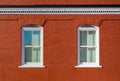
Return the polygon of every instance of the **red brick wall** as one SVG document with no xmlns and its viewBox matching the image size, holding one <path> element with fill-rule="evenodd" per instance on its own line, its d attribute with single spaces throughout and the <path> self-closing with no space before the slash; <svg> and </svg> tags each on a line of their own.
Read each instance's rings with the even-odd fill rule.
<svg viewBox="0 0 120 81">
<path fill-rule="evenodd" d="M 118 4 L 119 5 L 120 4 L 120 0 L 0 0 L 0 5 L 47 5 L 45 4 L 49 5 L 49 4 L 53 5 L 57 4 L 56 5 L 60 4 L 58 5 L 62 4 L 63 5 L 69 5 L 67 4 L 72 5 L 70 4 L 79 5 L 84 5 L 85 4 L 89 5 L 93 5 L 97 4 L 95 5 L 100 4 L 107 4 L 108 5 L 115 4 L 113 5 Z"/>
<path fill-rule="evenodd" d="M 120 47 L 120 34 L 119 36 L 120 28 L 120 16 L 118 15 L 0 15 L 0 81 L 119 81 L 120 79 L 119 74 L 120 76 L 120 61 L 119 56 L 120 58 L 120 51 L 119 53 Z M 18 68 L 21 62 L 21 28 L 22 26 L 28 24 L 32 24 L 37 24 L 44 27 L 44 64 L 47 68 Z M 84 24 L 92 24 L 97 26 L 100 27 L 100 64 L 104 67 L 102 68 L 74 68 L 77 64 L 77 27 L 83 25 Z"/>
</svg>

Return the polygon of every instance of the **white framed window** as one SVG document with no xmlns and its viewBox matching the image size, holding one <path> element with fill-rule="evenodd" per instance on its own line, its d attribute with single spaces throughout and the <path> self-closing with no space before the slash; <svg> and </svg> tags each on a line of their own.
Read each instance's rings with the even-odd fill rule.
<svg viewBox="0 0 120 81">
<path fill-rule="evenodd" d="M 80 26 L 78 29 L 78 65 L 75 67 L 101 67 L 99 64 L 99 28 L 93 25 L 85 24 L 87 25 Z"/>
<path fill-rule="evenodd" d="M 22 28 L 22 61 L 21 66 L 18 67 L 44 67 L 43 64 L 43 27 L 37 26 L 39 25 L 29 24 L 31 25 L 27 25 L 23 27 Z"/>
</svg>

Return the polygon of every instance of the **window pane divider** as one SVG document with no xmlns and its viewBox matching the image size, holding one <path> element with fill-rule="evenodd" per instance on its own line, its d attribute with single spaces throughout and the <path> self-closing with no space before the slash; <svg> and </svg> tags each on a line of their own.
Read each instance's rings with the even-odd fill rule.
<svg viewBox="0 0 120 81">
<path fill-rule="evenodd" d="M 87 47 L 90 48 L 88 47 L 93 48 L 97 48 L 97 46 L 79 46 L 82 47 Z"/>
<path fill-rule="evenodd" d="M 40 46 L 24 46 L 27 47 L 42 47 Z"/>
</svg>

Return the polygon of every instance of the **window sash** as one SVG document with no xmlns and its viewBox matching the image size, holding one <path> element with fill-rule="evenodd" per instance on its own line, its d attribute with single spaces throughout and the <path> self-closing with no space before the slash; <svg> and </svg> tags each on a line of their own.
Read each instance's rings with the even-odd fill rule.
<svg viewBox="0 0 120 81">
<path fill-rule="evenodd" d="M 40 63 L 41 62 L 41 51 L 42 49 L 41 49 L 42 47 L 41 47 L 41 31 L 40 28 L 23 28 L 23 31 L 24 33 L 23 34 L 24 34 L 24 40 L 23 41 L 25 41 L 27 35 L 25 35 L 26 32 L 31 32 L 31 44 L 29 44 L 27 45 L 27 44 L 25 44 L 25 42 L 24 42 L 24 63 L 33 63 L 34 62 L 34 63 Z M 39 35 L 38 36 L 36 36 L 36 38 L 34 37 L 34 32 L 39 32 Z M 33 49 L 36 49 L 37 48 L 37 49 L 40 49 L 38 53 L 37 52 L 35 53 L 35 51 Z M 27 51 L 27 49 L 29 49 L 29 48 L 32 49 L 28 51 L 28 53 L 30 56 L 29 56 L 26 54 L 27 53 L 26 51 Z M 31 54 L 29 53 L 29 51 L 31 51 Z M 38 43 L 35 42 L 37 41 Z M 31 61 L 30 58 L 31 58 Z M 36 55 L 38 55 L 36 56 Z M 32 56 L 30 57 L 30 56 Z M 39 37 L 38 36 L 39 36 Z M 38 38 L 37 37 L 38 37 Z M 27 55 L 27 56 L 26 56 Z M 28 58 L 27 58 L 28 57 Z M 37 60 L 38 59 L 38 60 Z"/>
<path fill-rule="evenodd" d="M 24 30 L 24 34 L 25 36 L 24 36 L 24 44 L 26 46 L 27 45 L 27 46 L 36 46 L 37 44 L 39 46 L 42 44 L 40 42 L 41 35 L 40 35 L 41 33 L 40 30 L 37 30 L 37 31 L 36 30 L 34 31 L 33 30 L 29 30 L 29 31 Z M 35 33 L 37 33 L 35 34 Z M 37 34 L 37 35 L 36 35 Z"/>
<path fill-rule="evenodd" d="M 79 54 L 80 54 L 80 56 L 79 56 L 80 58 L 79 58 L 80 60 L 79 61 L 80 61 L 80 63 L 92 63 L 92 64 L 97 62 L 97 59 L 96 58 L 97 58 L 97 55 L 96 55 L 97 54 L 96 51 L 97 51 L 97 42 L 96 42 L 97 35 L 96 34 L 98 33 L 96 32 L 97 31 L 96 28 L 93 28 L 91 29 L 91 28 L 86 28 L 84 29 L 84 28 L 82 28 L 79 30 L 79 34 L 80 34 L 79 36 L 81 36 L 79 37 L 79 41 L 80 43 L 79 44 L 80 46 L 79 46 L 79 49 L 80 49 Z M 81 54 L 81 49 L 86 48 L 86 56 L 84 54 Z M 95 36 L 94 37 L 92 37 L 92 33 L 91 36 L 89 36 L 89 32 L 94 32 L 95 33 Z M 90 50 L 87 49 L 95 49 L 94 52 L 91 51 L 91 55 L 89 53 Z M 81 37 L 82 35 L 81 35 L 81 32 L 85 32 L 85 33 L 83 33 L 83 40 L 82 37 Z M 84 41 L 83 44 L 81 44 L 82 43 L 81 40 Z M 92 44 L 91 43 L 90 41 L 93 41 Z M 84 35 L 86 35 L 84 39 Z M 90 38 L 93 38 L 93 39 L 90 39 Z M 83 58 L 84 60 L 82 60 Z M 87 42 L 85 43 L 85 42 Z M 81 55 L 83 55 L 81 56 Z M 86 34 L 85 34 L 86 33 Z M 86 39 L 85 38 L 86 38 Z M 94 41 L 93 41 L 94 40 Z M 90 43 L 90 44 L 89 44 Z M 84 55 L 84 56 L 83 56 Z M 82 57 L 82 58 L 81 58 Z"/>
<path fill-rule="evenodd" d="M 95 63 L 96 61 L 96 48 L 91 48 L 85 47 L 81 47 L 80 50 L 80 62 L 85 63 Z"/>
<path fill-rule="evenodd" d="M 80 31 L 80 46 L 95 46 L 96 44 L 96 31 L 87 30 L 85 31 Z"/>
<path fill-rule="evenodd" d="M 40 51 L 42 50 L 39 47 L 36 48 L 36 47 L 25 47 L 25 62 L 29 62 L 30 63 L 30 62 L 36 62 L 37 63 L 37 62 L 40 62 Z M 29 48 L 30 50 L 28 50 Z M 28 51 L 27 51 L 28 50 Z"/>
</svg>

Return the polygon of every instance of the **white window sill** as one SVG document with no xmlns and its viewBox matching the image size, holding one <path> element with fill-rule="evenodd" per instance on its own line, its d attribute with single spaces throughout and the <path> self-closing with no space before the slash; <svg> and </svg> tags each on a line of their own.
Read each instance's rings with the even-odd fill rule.
<svg viewBox="0 0 120 81">
<path fill-rule="evenodd" d="M 102 68 L 102 66 L 96 65 L 85 65 L 87 66 L 83 65 L 74 66 L 77 68 Z"/>
<path fill-rule="evenodd" d="M 21 65 L 23 66 L 17 66 L 20 68 L 45 68 L 45 66 L 25 66 Z"/>
<path fill-rule="evenodd" d="M 39 64 L 41 63 L 26 63 L 17 67 L 22 68 L 45 68 L 45 66 L 41 65 Z"/>
</svg>

